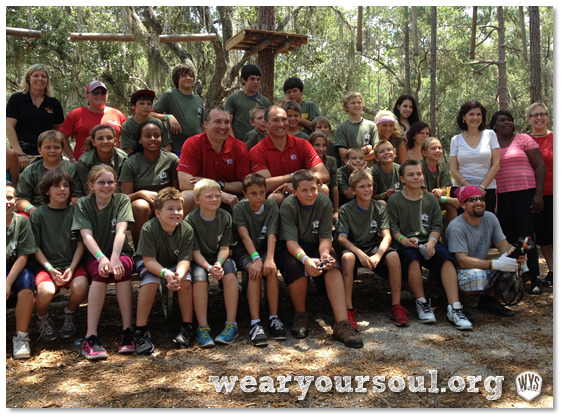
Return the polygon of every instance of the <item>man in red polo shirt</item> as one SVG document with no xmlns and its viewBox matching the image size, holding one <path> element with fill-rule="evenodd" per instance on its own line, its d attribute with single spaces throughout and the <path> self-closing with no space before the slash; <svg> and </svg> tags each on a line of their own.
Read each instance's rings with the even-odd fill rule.
<svg viewBox="0 0 562 417">
<path fill-rule="evenodd" d="M 265 113 L 269 135 L 263 139 L 250 150 L 250 158 L 251 172 L 263 175 L 266 179 L 266 192 L 271 193 L 268 198 L 273 199 L 280 205 L 286 196 L 292 192 L 292 173 L 300 169 L 310 169 L 322 183 L 329 181 L 329 174 L 313 146 L 305 139 L 295 137 L 287 133 L 288 128 L 287 113 L 282 107 L 272 106 Z M 327 186 L 322 185 L 320 192 L 328 194 Z"/>
<path fill-rule="evenodd" d="M 203 125 L 204 133 L 190 137 L 183 144 L 178 165 L 178 176 L 180 189 L 184 200 L 184 217 L 196 207 L 193 197 L 193 187 L 200 179 L 205 178 L 217 181 L 221 187 L 222 202 L 231 207 L 238 202 L 238 195 L 242 195 L 242 181 L 250 172 L 248 152 L 244 142 L 240 141 L 229 135 L 230 129 L 230 116 L 224 108 L 219 106 L 214 106 L 205 112 Z"/>
</svg>

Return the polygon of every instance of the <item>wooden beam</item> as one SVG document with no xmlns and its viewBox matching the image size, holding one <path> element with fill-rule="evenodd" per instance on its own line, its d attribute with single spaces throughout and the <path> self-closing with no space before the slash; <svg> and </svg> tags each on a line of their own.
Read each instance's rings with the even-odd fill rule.
<svg viewBox="0 0 562 417">
<path fill-rule="evenodd" d="M 270 43 L 269 40 L 266 39 L 247 50 L 245 54 L 248 58 L 256 54 L 260 51 L 268 47 Z"/>
<path fill-rule="evenodd" d="M 134 42 L 135 38 L 133 34 L 106 33 L 70 33 L 70 41 L 107 41 L 130 42 Z"/>
<path fill-rule="evenodd" d="M 214 34 L 169 34 L 167 35 L 159 35 L 159 39 L 161 43 L 183 42 L 206 41 L 216 41 L 218 35 Z"/>
<path fill-rule="evenodd" d="M 280 53 L 285 53 L 289 52 L 290 48 L 290 43 L 288 40 L 283 43 L 279 45 L 279 46 L 275 51 L 275 55 L 282 54 Z"/>
<path fill-rule="evenodd" d="M 26 29 L 18 28 L 6 27 L 6 35 L 13 36 L 21 37 L 40 38 L 42 37 L 41 31 L 35 30 Z"/>
</svg>

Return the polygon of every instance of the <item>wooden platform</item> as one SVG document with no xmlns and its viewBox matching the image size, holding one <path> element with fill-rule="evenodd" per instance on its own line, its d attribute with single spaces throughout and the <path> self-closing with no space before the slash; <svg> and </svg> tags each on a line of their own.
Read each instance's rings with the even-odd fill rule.
<svg viewBox="0 0 562 417">
<path fill-rule="evenodd" d="M 275 50 L 275 54 L 283 53 L 287 53 L 306 44 L 310 36 L 278 32 L 250 29 L 244 29 L 227 41 L 226 46 L 227 50 L 240 50 L 249 51 L 251 56 L 262 50 L 267 48 Z"/>
</svg>

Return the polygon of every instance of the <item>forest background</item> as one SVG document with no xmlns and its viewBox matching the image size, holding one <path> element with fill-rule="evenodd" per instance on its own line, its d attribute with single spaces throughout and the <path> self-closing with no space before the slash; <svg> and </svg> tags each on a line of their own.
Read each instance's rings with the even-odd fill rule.
<svg viewBox="0 0 562 417">
<path fill-rule="evenodd" d="M 372 119 L 379 109 L 392 109 L 397 97 L 404 93 L 412 94 L 418 102 L 421 120 L 427 121 L 448 150 L 450 138 L 458 132 L 455 121 L 460 105 L 470 99 L 480 100 L 490 115 L 503 107 L 514 114 L 517 131 L 527 132 L 525 110 L 534 101 L 543 100 L 551 109 L 553 102 L 553 7 L 406 6 L 389 7 L 373 6 L 351 7 L 281 6 L 277 7 L 233 6 L 159 6 L 155 7 L 105 6 L 80 7 L 76 6 L 44 7 L 6 6 L 6 26 L 41 31 L 41 39 L 6 36 L 6 98 L 20 89 L 21 76 L 29 65 L 42 62 L 50 69 L 55 96 L 61 101 L 65 114 L 86 103 L 85 86 L 93 79 L 102 80 L 109 88 L 109 105 L 131 115 L 129 101 L 130 93 L 141 88 L 152 88 L 158 95 L 172 86 L 171 69 L 178 63 L 192 61 L 197 71 L 196 91 L 208 106 L 224 103 L 225 97 L 240 88 L 239 69 L 246 63 L 258 63 L 258 55 L 226 50 L 226 41 L 245 28 L 266 29 L 309 36 L 307 44 L 290 52 L 275 55 L 273 102 L 280 103 L 284 95 L 281 85 L 288 76 L 299 76 L 304 82 L 305 98 L 315 101 L 334 129 L 348 117 L 342 110 L 341 99 L 348 90 L 361 91 L 366 103 L 365 116 Z M 70 41 L 71 32 L 133 33 L 135 42 Z M 217 34 L 216 41 L 159 43 L 159 34 Z"/>
</svg>

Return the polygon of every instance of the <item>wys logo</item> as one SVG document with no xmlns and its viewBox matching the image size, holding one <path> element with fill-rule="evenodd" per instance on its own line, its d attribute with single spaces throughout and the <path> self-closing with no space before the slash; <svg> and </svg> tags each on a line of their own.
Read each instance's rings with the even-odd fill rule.
<svg viewBox="0 0 562 417">
<path fill-rule="evenodd" d="M 537 397 L 541 393 L 542 381 L 542 377 L 538 373 L 531 371 L 527 371 L 519 374 L 516 378 L 516 386 L 518 394 L 523 398 L 528 401 L 530 401 Z"/>
</svg>

